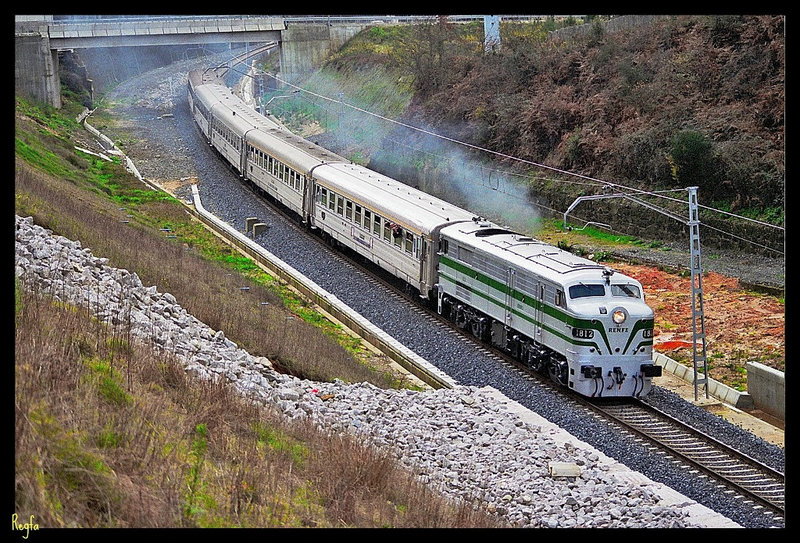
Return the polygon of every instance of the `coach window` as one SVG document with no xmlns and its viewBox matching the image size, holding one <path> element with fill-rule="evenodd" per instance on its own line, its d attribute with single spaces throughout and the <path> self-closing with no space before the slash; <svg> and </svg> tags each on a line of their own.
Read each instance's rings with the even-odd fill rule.
<svg viewBox="0 0 800 543">
<path fill-rule="evenodd" d="M 381 228 L 381 224 L 382 218 L 377 214 L 376 213 L 373 219 L 373 234 L 377 236 L 380 236 Z"/>
<path fill-rule="evenodd" d="M 413 251 L 413 247 L 414 237 L 412 233 L 410 232 L 406 232 L 405 241 L 405 252 L 411 254 Z"/>
<path fill-rule="evenodd" d="M 364 209 L 363 226 L 368 232 L 370 232 L 369 231 L 371 227 L 371 223 L 372 219 L 370 210 Z"/>
<path fill-rule="evenodd" d="M 353 216 L 353 204 L 352 202 L 348 200 L 345 205 L 345 216 L 348 220 L 352 220 Z"/>
<path fill-rule="evenodd" d="M 337 193 L 337 213 L 340 215 L 344 215 L 344 199 L 340 196 Z"/>
<path fill-rule="evenodd" d="M 327 206 L 328 197 L 328 193 L 327 189 L 323 188 L 321 188 L 321 203 L 323 207 Z"/>
<path fill-rule="evenodd" d="M 355 211 L 354 220 L 360 227 L 362 224 L 362 209 L 360 205 L 355 205 Z"/>
<path fill-rule="evenodd" d="M 335 193 L 331 191 L 329 195 L 328 206 L 330 210 L 334 211 L 335 209 L 336 195 Z"/>
<path fill-rule="evenodd" d="M 397 228 L 393 229 L 393 233 L 394 245 L 400 248 L 402 243 L 403 235 L 403 229 L 400 227 L 395 227 Z"/>
<path fill-rule="evenodd" d="M 391 241 L 391 229 L 390 224 L 388 220 L 384 220 L 383 231 L 383 236 L 384 240 L 389 241 Z"/>
</svg>

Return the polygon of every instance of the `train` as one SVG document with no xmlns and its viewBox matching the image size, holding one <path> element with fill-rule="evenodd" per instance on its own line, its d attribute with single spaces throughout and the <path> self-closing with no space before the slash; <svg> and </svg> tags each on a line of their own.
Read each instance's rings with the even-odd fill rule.
<svg viewBox="0 0 800 543">
<path fill-rule="evenodd" d="M 308 228 L 332 244 L 346 247 L 400 280 L 416 296 L 464 330 L 499 349 L 561 385 L 589 398 L 644 397 L 651 391 L 653 378 L 661 376 L 661 367 L 653 363 L 654 312 L 646 302 L 641 282 L 606 266 L 502 226 L 392 178 L 355 163 L 297 135 L 248 106 L 208 70 L 193 70 L 188 76 L 188 101 L 193 120 L 209 145 L 249 184 L 290 211 Z"/>
</svg>

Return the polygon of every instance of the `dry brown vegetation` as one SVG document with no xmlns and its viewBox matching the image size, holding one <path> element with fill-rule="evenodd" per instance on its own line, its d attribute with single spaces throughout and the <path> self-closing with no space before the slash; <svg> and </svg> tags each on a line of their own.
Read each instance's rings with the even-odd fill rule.
<svg viewBox="0 0 800 543">
<path fill-rule="evenodd" d="M 785 78 L 784 23 L 782 16 L 663 16 L 610 33 L 596 20 L 581 37 L 545 39 L 541 30 L 509 22 L 501 27 L 502 49 L 494 55 L 476 55 L 472 36 L 453 25 L 431 32 L 427 42 L 447 44 L 426 55 L 433 60 L 416 71 L 424 100 L 418 101 L 427 121 L 461 139 L 503 153 L 615 182 L 640 183 L 647 189 L 699 185 L 706 202 L 724 201 L 733 209 L 783 207 Z"/>
<path fill-rule="evenodd" d="M 124 327 L 110 328 L 93 320 L 85 309 L 65 306 L 23 285 L 18 294 L 15 327 L 15 442 L 16 458 L 15 511 L 26 517 L 30 511 L 40 527 L 453 527 L 496 526 L 496 520 L 466 503 L 451 503 L 398 466 L 393 456 L 346 435 L 332 435 L 304 423 L 288 423 L 279 415 L 246 401 L 226 383 L 195 380 L 187 375 L 176 360 L 157 354 L 147 346 L 132 341 Z"/>
</svg>

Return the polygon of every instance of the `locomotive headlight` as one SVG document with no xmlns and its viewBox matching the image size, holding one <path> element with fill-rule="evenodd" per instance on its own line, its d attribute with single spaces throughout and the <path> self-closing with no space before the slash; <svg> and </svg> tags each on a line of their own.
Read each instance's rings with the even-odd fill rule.
<svg viewBox="0 0 800 543">
<path fill-rule="evenodd" d="M 627 317 L 626 312 L 622 309 L 615 309 L 612 315 L 612 319 L 615 324 L 620 325 L 624 323 Z"/>
</svg>

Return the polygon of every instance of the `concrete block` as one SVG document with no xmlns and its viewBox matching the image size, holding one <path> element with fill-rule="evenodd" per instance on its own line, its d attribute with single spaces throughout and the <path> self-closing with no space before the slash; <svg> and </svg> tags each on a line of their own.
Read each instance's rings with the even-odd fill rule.
<svg viewBox="0 0 800 543">
<path fill-rule="evenodd" d="M 252 231 L 253 226 L 257 221 L 258 223 L 258 218 L 256 217 L 249 217 L 245 219 L 245 232 L 247 232 L 248 233 Z"/>
<path fill-rule="evenodd" d="M 747 372 L 748 392 L 752 396 L 755 406 L 759 409 L 782 420 L 785 420 L 785 373 L 756 362 L 748 362 L 746 366 Z"/>
</svg>

